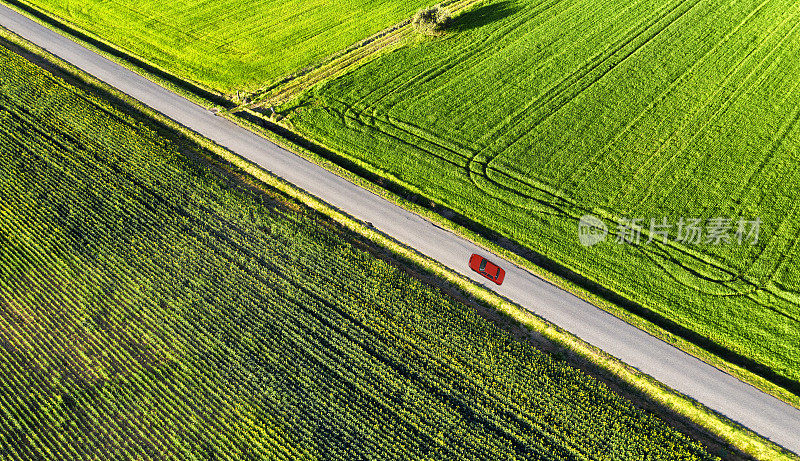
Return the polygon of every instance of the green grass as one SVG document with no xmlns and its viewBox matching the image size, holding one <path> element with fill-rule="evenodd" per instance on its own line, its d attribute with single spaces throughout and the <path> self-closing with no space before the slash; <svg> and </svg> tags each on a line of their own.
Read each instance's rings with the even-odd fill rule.
<svg viewBox="0 0 800 461">
<path fill-rule="evenodd" d="M 800 94 L 798 3 L 780 0 L 759 2 L 642 0 L 631 2 L 537 2 L 521 0 L 490 3 L 458 17 L 452 33 L 392 52 L 307 94 L 289 120 L 296 129 L 364 165 L 582 274 L 748 360 L 763 364 L 787 381 L 800 382 L 800 286 L 798 282 L 798 165 Z M 674 228 L 668 242 L 623 246 L 608 242 L 590 248 L 578 245 L 577 219 L 590 212 L 616 224 L 625 218 L 696 217 L 761 218 L 761 237 L 757 245 L 678 244 Z"/>
<path fill-rule="evenodd" d="M 155 127 L 90 94 L 69 85 L 0 47 L 0 390 L 0 454 L 11 459 L 139 458 L 216 459 L 371 459 L 564 459 L 610 457 L 617 459 L 710 459 L 702 448 L 651 415 L 637 409 L 588 376 L 508 336 L 468 308 L 370 254 L 367 243 L 276 192 L 263 189 L 187 140 L 166 138 Z"/>
<path fill-rule="evenodd" d="M 135 2 L 87 0 L 34 0 L 29 3 L 61 18 L 104 40 L 177 76 L 223 92 L 239 90 L 253 91 L 311 64 L 412 15 L 417 8 L 425 5 L 424 1 L 371 0 L 358 2 L 341 0 L 266 0 L 247 2 L 240 0 L 205 1 L 187 0 L 172 2 L 167 6 L 161 0 L 148 0 Z"/>
</svg>

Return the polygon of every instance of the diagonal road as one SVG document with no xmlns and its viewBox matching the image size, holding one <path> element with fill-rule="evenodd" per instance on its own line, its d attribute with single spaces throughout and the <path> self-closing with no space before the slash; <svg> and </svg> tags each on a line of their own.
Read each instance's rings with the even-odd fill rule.
<svg viewBox="0 0 800 461">
<path fill-rule="evenodd" d="M 472 253 L 482 254 L 499 263 L 507 272 L 504 284 L 493 289 L 498 293 L 671 387 L 796 453 L 800 453 L 800 410 L 789 405 L 624 322 L 589 303 L 482 249 L 470 242 L 278 146 L 228 120 L 214 115 L 206 109 L 103 57 L 0 4 L 0 25 L 180 123 L 354 217 L 372 223 L 374 227 L 419 252 L 437 260 L 451 269 L 481 283 L 486 280 L 469 270 L 468 259 Z"/>
</svg>

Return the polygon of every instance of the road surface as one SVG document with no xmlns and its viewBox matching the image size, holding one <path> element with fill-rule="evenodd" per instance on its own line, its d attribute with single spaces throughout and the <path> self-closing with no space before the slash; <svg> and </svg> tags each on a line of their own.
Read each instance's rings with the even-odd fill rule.
<svg viewBox="0 0 800 461">
<path fill-rule="evenodd" d="M 354 217 L 371 223 L 375 228 L 457 272 L 486 285 L 498 293 L 678 391 L 696 400 L 796 453 L 800 453 L 800 410 L 793 407 L 624 322 L 589 303 L 482 249 L 470 242 L 280 147 L 229 120 L 214 115 L 208 110 L 113 62 L 0 4 L 0 25 L 180 123 Z M 501 265 L 506 271 L 506 279 L 499 288 L 468 268 L 471 253 L 478 253 Z"/>
</svg>

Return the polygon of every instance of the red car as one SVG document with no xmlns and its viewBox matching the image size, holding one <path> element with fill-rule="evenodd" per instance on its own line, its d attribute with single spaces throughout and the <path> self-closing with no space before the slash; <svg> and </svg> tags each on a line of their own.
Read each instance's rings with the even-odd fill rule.
<svg viewBox="0 0 800 461">
<path fill-rule="evenodd" d="M 502 284 L 505 274 L 503 269 L 479 255 L 473 254 L 470 259 L 469 264 L 470 268 L 499 285 Z"/>
</svg>

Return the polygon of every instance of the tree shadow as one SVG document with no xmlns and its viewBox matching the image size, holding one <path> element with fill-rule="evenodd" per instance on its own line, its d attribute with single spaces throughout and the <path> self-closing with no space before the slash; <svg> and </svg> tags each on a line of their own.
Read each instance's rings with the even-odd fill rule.
<svg viewBox="0 0 800 461">
<path fill-rule="evenodd" d="M 501 20 L 521 10 L 521 6 L 511 1 L 506 0 L 483 5 L 479 7 L 465 12 L 454 17 L 448 29 L 454 31 L 463 31 L 481 27 L 496 21 Z"/>
</svg>

